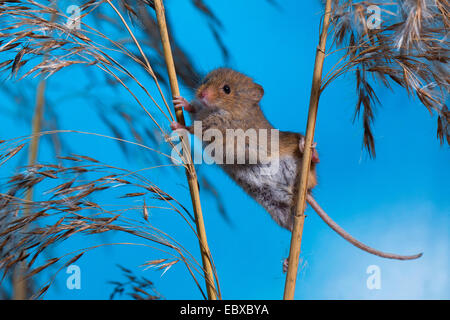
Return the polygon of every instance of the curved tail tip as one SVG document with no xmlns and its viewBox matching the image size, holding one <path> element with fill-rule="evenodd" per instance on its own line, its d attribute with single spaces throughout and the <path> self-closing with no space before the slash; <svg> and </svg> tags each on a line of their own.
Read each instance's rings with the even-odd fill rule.
<svg viewBox="0 0 450 320">
<path fill-rule="evenodd" d="M 423 252 L 420 253 L 415 255 L 404 257 L 408 260 L 412 260 L 417 259 L 423 256 Z"/>
</svg>

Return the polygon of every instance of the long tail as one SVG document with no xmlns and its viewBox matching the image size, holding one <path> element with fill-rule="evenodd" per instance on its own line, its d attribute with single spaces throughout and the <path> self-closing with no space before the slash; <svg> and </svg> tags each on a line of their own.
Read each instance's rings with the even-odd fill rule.
<svg viewBox="0 0 450 320">
<path fill-rule="evenodd" d="M 341 236 L 346 240 L 355 246 L 369 253 L 382 257 L 392 259 L 405 260 L 409 260 L 416 259 L 422 256 L 423 252 L 415 255 L 405 256 L 396 254 L 388 253 L 383 252 L 372 248 L 368 246 L 354 238 L 331 219 L 310 194 L 307 194 L 306 200 L 322 219 L 328 225 Z"/>
</svg>

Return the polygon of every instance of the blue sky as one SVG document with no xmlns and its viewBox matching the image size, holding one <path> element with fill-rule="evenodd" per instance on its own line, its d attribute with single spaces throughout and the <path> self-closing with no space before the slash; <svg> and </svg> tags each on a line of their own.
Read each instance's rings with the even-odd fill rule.
<svg viewBox="0 0 450 320">
<path fill-rule="evenodd" d="M 424 253 L 423 257 L 414 261 L 391 261 L 367 254 L 349 244 L 328 227 L 312 210 L 308 208 L 302 243 L 301 265 L 295 299 L 450 299 L 449 258 L 450 195 L 449 146 L 440 146 L 436 136 L 436 119 L 415 99 L 409 99 L 405 91 L 394 85 L 393 91 L 380 88 L 378 92 L 382 105 L 377 108 L 374 128 L 377 156 L 373 161 L 361 147 L 362 137 L 361 123 L 352 121 L 356 99 L 353 78 L 348 76 L 335 81 L 323 94 L 320 103 L 315 136 L 321 161 L 318 167 L 319 183 L 314 192 L 315 197 L 330 216 L 356 238 L 380 250 L 404 254 Z M 279 10 L 262 0 L 233 1 L 208 1 L 208 3 L 224 24 L 222 35 L 232 57 L 229 66 L 249 75 L 264 87 L 265 93 L 261 106 L 268 119 L 279 129 L 302 132 L 305 126 L 321 9 L 319 1 L 283 1 Z M 213 198 L 203 191 L 201 195 L 209 244 L 217 268 L 224 299 L 281 299 L 283 292 L 285 275 L 281 272 L 283 259 L 289 254 L 290 234 L 273 222 L 268 214 L 216 167 L 205 165 L 197 169 L 207 174 L 218 186 L 232 221 L 231 226 L 220 217 Z M 60 273 L 57 283 L 46 295 L 47 299 L 106 299 L 113 288 L 106 281 L 123 279 L 115 264 L 120 264 L 154 281 L 159 291 L 168 299 L 200 299 L 200 295 L 183 267 L 177 264 L 161 277 L 161 271 L 145 270 L 138 265 L 159 257 L 146 249 L 127 246 L 101 249 L 87 255 L 77 262 L 82 272 L 82 290 L 68 290 L 65 285 L 66 274 Z M 223 65 L 222 57 L 205 22 L 187 1 L 171 1 L 165 6 L 173 22 L 173 31 L 199 69 L 205 72 Z M 70 136 L 73 152 L 88 154 L 108 164 L 139 169 L 149 164 L 127 161 L 121 154 L 115 143 L 90 136 Z M 89 107 L 81 104 L 74 106 L 72 101 L 59 104 L 56 109 L 61 115 L 61 128 L 111 134 Z M 196 253 L 196 240 L 162 212 L 151 215 L 155 224 L 185 243 Z M 81 86 L 87 82 L 74 67 L 50 78 L 49 88 L 62 88 L 65 80 L 76 79 L 72 86 Z M 381 273 L 381 290 L 368 290 L 366 268 L 371 265 L 379 266 Z M 27 128 L 14 126 L 11 120 L 0 130 L 2 138 L 28 134 Z M 78 238 L 58 246 L 55 251 L 91 245 L 90 239 Z M 183 185 L 174 190 L 184 204 L 190 205 L 188 193 Z M 160 172 L 151 177 L 163 184 L 167 184 L 167 173 Z M 48 147 L 43 147 L 39 159 L 49 158 Z M 181 93 L 189 99 L 193 94 L 183 87 Z M 124 90 L 123 99 L 133 103 Z M 182 172 L 175 177 L 184 182 Z M 10 173 L 2 170 L 2 177 Z"/>
</svg>

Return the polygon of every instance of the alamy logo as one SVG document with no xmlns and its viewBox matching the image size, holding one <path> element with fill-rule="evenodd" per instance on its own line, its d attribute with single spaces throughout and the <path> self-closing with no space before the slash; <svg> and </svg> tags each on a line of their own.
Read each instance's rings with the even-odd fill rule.
<svg viewBox="0 0 450 320">
<path fill-rule="evenodd" d="M 367 267 L 366 272 L 366 273 L 371 275 L 366 279 L 366 285 L 369 290 L 380 290 L 381 288 L 381 270 L 379 266 L 375 265 L 371 265 Z"/>
<path fill-rule="evenodd" d="M 70 290 L 77 289 L 81 289 L 81 270 L 79 266 L 75 265 L 72 264 L 67 267 L 66 272 L 66 273 L 71 275 L 67 278 L 66 285 L 66 287 Z"/>
<path fill-rule="evenodd" d="M 375 29 L 379 29 L 381 25 L 382 20 L 381 19 L 381 10 L 379 6 L 375 5 L 371 5 L 367 7 L 367 13 L 372 15 L 368 16 L 367 23 L 367 28 L 372 30 Z"/>
<path fill-rule="evenodd" d="M 66 25 L 69 29 L 73 29 L 80 30 L 81 28 L 81 10 L 79 6 L 75 5 L 71 5 L 67 8 L 66 12 L 69 16 Z"/>
<path fill-rule="evenodd" d="M 279 168 L 279 130 L 275 129 L 255 129 L 251 128 L 246 130 L 240 129 L 226 129 L 225 134 L 220 130 L 212 128 L 203 130 L 202 121 L 194 121 L 193 128 L 193 133 L 202 143 L 204 147 L 202 154 L 194 153 L 193 160 L 194 164 L 200 164 L 204 163 L 209 164 L 229 165 L 234 164 L 258 164 L 262 175 L 270 175 L 276 173 Z M 181 135 L 186 142 L 190 137 L 189 131 L 183 129 L 177 129 L 171 134 L 170 141 L 181 141 L 174 146 L 171 155 L 174 159 L 180 160 L 179 155 L 183 147 L 180 137 Z M 196 140 L 194 140 L 193 146 L 195 151 Z"/>
</svg>

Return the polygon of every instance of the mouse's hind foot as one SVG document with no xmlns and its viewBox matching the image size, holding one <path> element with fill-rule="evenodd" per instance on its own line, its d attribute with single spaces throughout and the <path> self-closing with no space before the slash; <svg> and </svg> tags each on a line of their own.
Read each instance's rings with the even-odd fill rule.
<svg viewBox="0 0 450 320">
<path fill-rule="evenodd" d="M 319 156 L 317 151 L 316 148 L 317 143 L 315 142 L 314 142 L 311 147 L 312 147 L 312 151 L 311 160 L 312 162 L 316 163 L 320 162 Z M 305 146 L 305 142 L 306 140 L 304 136 L 301 136 L 299 142 L 299 149 L 302 154 L 304 153 Z"/>
</svg>

